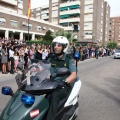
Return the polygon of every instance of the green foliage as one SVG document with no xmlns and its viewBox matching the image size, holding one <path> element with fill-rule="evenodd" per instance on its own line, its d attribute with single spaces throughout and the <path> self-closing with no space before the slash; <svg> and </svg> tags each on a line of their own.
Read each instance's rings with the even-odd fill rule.
<svg viewBox="0 0 120 120">
<path fill-rule="evenodd" d="M 43 38 L 45 41 L 52 41 L 53 39 L 52 32 L 49 30 L 48 30 Z"/>
<path fill-rule="evenodd" d="M 73 34 L 70 32 L 62 30 L 58 30 L 55 34 L 52 34 L 53 38 L 57 37 L 58 36 L 62 36 L 66 37 L 69 41 L 70 43 L 71 41 L 72 38 L 72 42 L 75 42 L 79 40 L 75 39 L 74 40 L 74 36 L 77 34 Z"/>
<path fill-rule="evenodd" d="M 109 42 L 111 43 L 108 43 L 107 47 L 110 48 L 114 49 L 115 48 L 117 47 L 117 43 L 113 42 Z"/>
</svg>

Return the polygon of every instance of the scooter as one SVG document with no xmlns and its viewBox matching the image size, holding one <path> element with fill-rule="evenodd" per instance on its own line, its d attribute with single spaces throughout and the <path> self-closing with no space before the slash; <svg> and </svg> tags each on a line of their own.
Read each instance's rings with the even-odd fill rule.
<svg viewBox="0 0 120 120">
<path fill-rule="evenodd" d="M 2 87 L 2 94 L 12 96 L 10 100 L 6 106 L 1 114 L 0 119 L 1 120 L 45 120 L 45 117 L 49 108 L 49 104 L 48 99 L 52 92 L 57 89 L 58 85 L 58 83 L 56 82 L 51 82 L 48 76 L 49 74 L 49 65 L 41 61 L 37 62 L 39 63 L 32 63 L 29 67 L 27 71 L 24 71 L 24 70 L 16 76 L 16 80 L 18 85 L 18 89 L 14 94 L 11 88 L 7 86 Z M 55 120 L 73 120 L 75 119 L 79 108 L 78 101 L 79 92 L 81 87 L 81 82 L 79 78 L 77 77 L 73 86 L 71 93 L 65 98 L 61 100 L 58 106 L 57 114 L 56 115 Z M 66 68 L 60 68 L 57 73 L 56 76 L 63 76 L 67 74 L 68 73 L 68 69 Z"/>
</svg>

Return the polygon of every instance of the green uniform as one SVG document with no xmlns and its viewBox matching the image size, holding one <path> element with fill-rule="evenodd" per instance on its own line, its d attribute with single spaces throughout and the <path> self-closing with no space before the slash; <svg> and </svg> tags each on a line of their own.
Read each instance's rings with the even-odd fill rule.
<svg viewBox="0 0 120 120">
<path fill-rule="evenodd" d="M 69 55 L 64 54 L 62 58 L 60 59 L 59 59 L 55 56 L 51 57 L 49 61 L 50 61 L 51 65 L 50 69 L 51 75 L 51 79 L 53 82 L 56 81 L 61 82 L 67 78 L 69 76 L 59 77 L 55 77 L 54 79 L 55 74 L 56 75 L 58 68 L 64 68 L 62 67 L 68 68 L 70 73 L 75 72 L 76 72 L 76 66 L 72 57 Z M 60 100 L 67 97 L 69 94 L 72 88 L 71 86 L 65 86 L 64 88 L 58 89 L 54 91 L 51 95 L 49 100 L 50 106 L 48 111 L 47 118 L 46 120 L 55 120 L 55 116 L 57 111 L 57 107 L 59 103 Z"/>
</svg>

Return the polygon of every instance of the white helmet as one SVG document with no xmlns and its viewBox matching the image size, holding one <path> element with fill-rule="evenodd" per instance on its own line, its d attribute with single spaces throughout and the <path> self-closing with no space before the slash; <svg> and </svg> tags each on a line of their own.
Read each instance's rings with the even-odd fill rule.
<svg viewBox="0 0 120 120">
<path fill-rule="evenodd" d="M 61 53 L 66 53 L 68 49 L 69 43 L 68 39 L 66 37 L 62 36 L 57 36 L 57 37 L 53 39 L 52 44 L 52 52 L 54 52 L 54 45 L 57 44 L 61 44 L 63 47 L 63 51 L 62 49 Z"/>
</svg>

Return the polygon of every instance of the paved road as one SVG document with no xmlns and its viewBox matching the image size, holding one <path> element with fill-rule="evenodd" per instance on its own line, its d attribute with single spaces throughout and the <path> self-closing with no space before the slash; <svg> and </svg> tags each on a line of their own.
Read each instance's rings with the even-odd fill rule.
<svg viewBox="0 0 120 120">
<path fill-rule="evenodd" d="M 101 58 L 97 60 L 96 59 L 92 59 L 81 62 L 78 63 L 78 68 L 79 70 L 78 75 L 79 75 L 82 82 L 82 86 L 80 91 L 79 104 L 80 108 L 79 110 L 79 114 L 77 120 L 120 120 L 120 75 L 119 70 L 120 72 L 120 59 L 114 59 L 111 57 L 104 57 L 106 58 Z M 0 73 L 0 88 L 4 85 L 8 85 L 12 87 L 14 91 L 16 90 L 17 86 L 13 75 L 1 75 Z M 4 96 L 0 94 L 0 114 L 3 109 L 5 105 L 10 98 L 9 96 Z"/>
<path fill-rule="evenodd" d="M 77 120 L 120 120 L 120 59 L 113 59 L 112 57 L 109 57 L 105 58 L 101 58 L 97 60 L 89 60 L 79 64 L 79 70 L 80 78 L 82 82 L 82 86 L 81 88 L 79 102 L 80 108 L 78 118 Z"/>
</svg>

